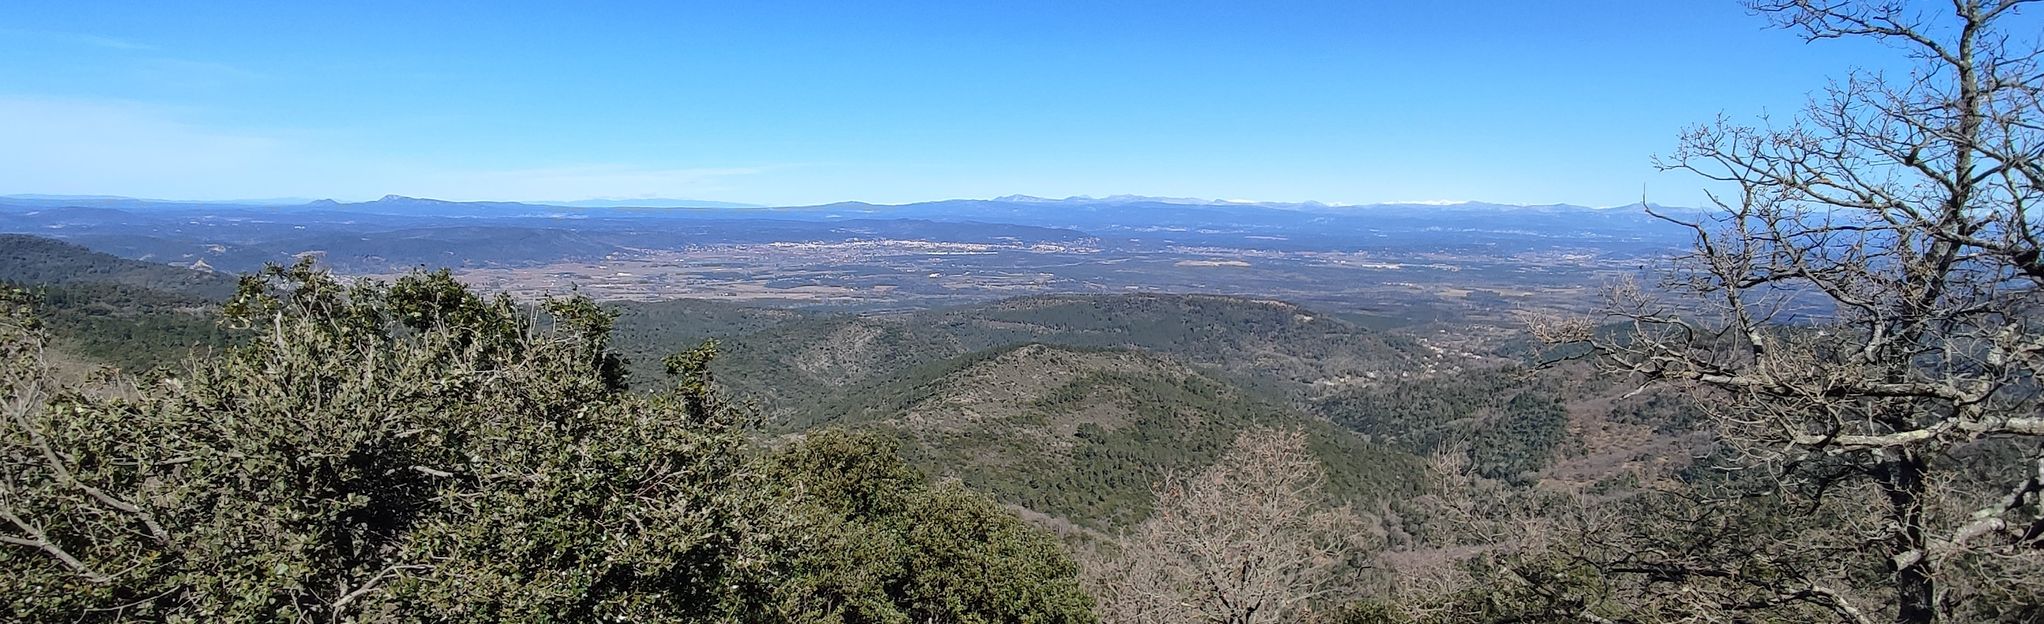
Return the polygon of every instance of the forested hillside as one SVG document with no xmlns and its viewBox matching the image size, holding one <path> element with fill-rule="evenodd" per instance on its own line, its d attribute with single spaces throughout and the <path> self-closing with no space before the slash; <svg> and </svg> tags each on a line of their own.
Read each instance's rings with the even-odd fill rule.
<svg viewBox="0 0 2044 624">
<path fill-rule="evenodd" d="M 967 485 L 1026 508 L 1100 528 L 1130 525 L 1150 514 L 1151 486 L 1168 474 L 1195 471 L 1214 462 L 1240 431 L 1259 428 L 1288 428 L 1306 431 L 1313 456 L 1328 465 L 1330 492 L 1338 501 L 1371 503 L 1419 493 L 1424 463 L 1414 455 L 1364 439 L 1186 365 L 1134 350 L 1066 347 L 1033 343 L 969 354 L 876 383 L 848 388 L 818 413 L 834 416 L 809 426 L 851 426 L 883 432 L 902 441 L 907 457 L 935 474 L 959 477 Z"/>
<path fill-rule="evenodd" d="M 236 289 L 234 276 L 121 258 L 52 239 L 21 235 L 0 235 L 0 287 L 23 288 L 33 297 L 50 332 L 52 347 L 90 362 L 138 372 L 175 362 L 195 349 L 224 346 L 234 333 L 219 326 L 216 308 Z"/>
<path fill-rule="evenodd" d="M 103 283 L 142 288 L 215 301 L 223 300 L 234 292 L 236 281 L 234 276 L 123 258 L 53 239 L 19 234 L 0 234 L 0 281 L 22 284 L 49 285 L 80 283 Z"/>
<path fill-rule="evenodd" d="M 1341 318 L 1284 301 L 1219 295 L 1132 294 L 1113 296 L 1052 295 L 1007 299 L 983 305 L 941 311 L 916 318 L 913 323 L 945 328 L 972 349 L 1035 341 L 1082 347 L 1133 347 L 1165 355 L 1222 373 L 1260 390 L 1302 396 L 1324 388 L 1350 385 L 1418 370 L 1433 357 L 1408 337 L 1372 331 Z"/>
<path fill-rule="evenodd" d="M 771 415 L 798 424 L 827 416 L 814 413 L 845 388 L 970 353 L 1031 342 L 1087 348 L 1134 348 L 1168 357 L 1276 397 L 1301 398 L 1414 373 L 1445 358 L 1409 337 L 1370 330 L 1347 320 L 1280 301 L 1210 295 L 1131 294 L 1024 297 L 936 310 L 878 314 L 802 314 L 689 301 L 620 304 L 620 334 L 636 338 L 624 347 L 640 363 L 704 337 L 719 337 L 726 355 L 717 366 L 743 390 L 765 397 Z"/>
</svg>

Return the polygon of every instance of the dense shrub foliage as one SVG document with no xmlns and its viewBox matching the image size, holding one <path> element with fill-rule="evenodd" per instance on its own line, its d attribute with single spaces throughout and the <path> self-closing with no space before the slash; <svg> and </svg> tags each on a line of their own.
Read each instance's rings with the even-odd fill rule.
<svg viewBox="0 0 2044 624">
<path fill-rule="evenodd" d="M 625 393 L 622 361 L 608 349 L 611 317 L 583 298 L 549 300 L 536 307 L 475 295 L 444 272 L 347 285 L 304 264 L 247 277 L 223 314 L 251 336 L 245 344 L 146 378 L 90 387 L 59 387 L 46 375 L 39 330 L 16 295 L 4 319 L 4 427 L 0 436 L 0 614 L 12 621 L 722 621 L 726 620 L 1044 622 L 1089 621 L 1090 602 L 1076 587 L 1074 564 L 1048 538 L 981 497 L 947 486 L 932 487 L 868 439 L 825 435 L 761 459 L 749 454 L 744 413 L 726 404 L 708 378 L 709 345 L 669 361 L 677 381 L 663 393 Z"/>
<path fill-rule="evenodd" d="M 957 622 L 961 623 L 1032 622 L 1048 623 L 1092 621 L 1093 601 L 1079 587 L 1077 566 L 1053 536 L 1028 525 L 997 504 L 952 482 L 930 486 L 921 474 L 897 461 L 893 443 L 875 434 L 821 430 L 768 457 L 761 474 L 766 504 L 780 506 L 755 515 L 775 524 L 750 534 L 764 537 L 750 544 L 750 551 L 767 564 L 747 578 L 757 596 L 747 596 L 751 619 L 806 622 Z"/>
</svg>

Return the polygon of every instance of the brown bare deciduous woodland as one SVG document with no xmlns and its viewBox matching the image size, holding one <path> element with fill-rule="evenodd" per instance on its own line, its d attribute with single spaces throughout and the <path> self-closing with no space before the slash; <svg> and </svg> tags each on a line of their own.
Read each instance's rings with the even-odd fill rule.
<svg viewBox="0 0 2044 624">
<path fill-rule="evenodd" d="M 1828 509 L 1829 525 L 1797 529 L 1744 556 L 1797 560 L 1798 554 L 1872 552 L 1875 569 L 1849 569 L 1854 556 L 1832 556 L 1833 566 L 1777 566 L 1763 577 L 1667 551 L 1632 551 L 1630 572 L 1748 586 L 1738 599 L 1710 605 L 1715 621 L 1733 621 L 1738 613 L 1798 604 L 1843 622 L 2020 620 L 2039 616 L 2037 596 L 2044 595 L 2044 414 L 2039 413 L 2037 372 L 2044 366 L 2044 323 L 2038 307 L 2044 272 L 2038 210 L 2044 191 L 2044 73 L 2038 72 L 2038 23 L 2019 12 L 2027 0 L 1957 0 L 1947 3 L 1800 1 L 1757 2 L 1751 8 L 1811 40 L 1870 38 L 1907 53 L 1915 62 L 1910 76 L 1857 73 L 1826 88 L 1792 124 L 1748 126 L 1722 121 L 1690 130 L 1662 168 L 1694 172 L 1716 182 L 1715 209 L 1709 217 L 1664 216 L 1694 229 L 1697 245 L 1668 271 L 1659 288 L 1614 288 L 1611 308 L 1625 331 L 1593 332 L 1594 321 L 1539 327 L 1550 342 L 1590 343 L 1589 356 L 1610 371 L 1692 388 L 1719 406 L 1714 417 L 1736 467 L 1769 477 L 1790 516 Z"/>
<path fill-rule="evenodd" d="M 1186 478 L 1168 480 L 1158 488 L 1156 513 L 1121 539 L 1117 552 L 1092 567 L 1105 621 L 1137 624 L 1193 622 L 1232 624 L 1299 621 L 1310 606 L 1352 589 L 1357 558 L 1365 551 L 1359 540 L 1361 521 L 1349 508 L 1326 505 L 1324 468 L 1307 450 L 1306 435 L 1294 430 L 1254 430 L 1240 435 L 1234 447 L 1211 468 Z"/>
</svg>

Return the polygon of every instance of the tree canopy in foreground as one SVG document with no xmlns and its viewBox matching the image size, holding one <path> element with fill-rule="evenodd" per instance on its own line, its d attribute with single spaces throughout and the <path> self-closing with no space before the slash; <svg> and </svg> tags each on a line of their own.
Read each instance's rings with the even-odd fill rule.
<svg viewBox="0 0 2044 624">
<path fill-rule="evenodd" d="M 756 452 L 747 443 L 745 415 L 717 394 L 706 369 L 714 344 L 669 359 L 674 384 L 655 394 L 625 392 L 622 362 L 608 348 L 611 317 L 583 298 L 551 299 L 534 308 L 474 294 L 443 271 L 348 285 L 303 264 L 246 277 L 224 315 L 253 334 L 248 342 L 145 379 L 114 379 L 84 387 L 58 385 L 43 367 L 41 334 L 25 300 L 10 294 L 0 325 L 0 570 L 0 612 L 17 621 L 593 621 L 1088 622 L 1093 603 L 1077 586 L 1077 567 L 1052 538 L 983 497 L 949 486 L 933 486 L 870 437 L 825 432 L 774 452 Z"/>
</svg>

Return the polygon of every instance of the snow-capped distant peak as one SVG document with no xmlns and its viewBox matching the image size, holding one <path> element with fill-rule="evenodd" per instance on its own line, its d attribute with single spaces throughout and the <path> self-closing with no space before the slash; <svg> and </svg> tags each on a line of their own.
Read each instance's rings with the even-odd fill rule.
<svg viewBox="0 0 2044 624">
<path fill-rule="evenodd" d="M 1053 199 L 1021 194 L 1012 194 L 993 198 L 992 201 L 1022 203 L 1051 203 L 1061 201 Z"/>
<path fill-rule="evenodd" d="M 1232 200 L 1211 200 L 1196 198 L 1149 196 L 1128 194 L 1119 194 L 1102 197 L 1087 195 L 1076 195 L 1057 199 L 1026 195 L 1011 195 L 996 197 L 992 201 L 1019 203 L 1086 204 L 1110 204 L 1151 203 L 1189 205 L 1211 205 L 1229 203 L 1258 203 L 1256 202 L 1239 202 Z"/>
</svg>

